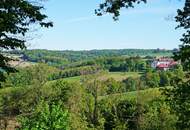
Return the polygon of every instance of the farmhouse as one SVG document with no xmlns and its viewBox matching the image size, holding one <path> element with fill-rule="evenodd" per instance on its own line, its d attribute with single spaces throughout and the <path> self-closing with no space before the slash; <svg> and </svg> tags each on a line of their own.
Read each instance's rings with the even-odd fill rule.
<svg viewBox="0 0 190 130">
<path fill-rule="evenodd" d="M 162 70 L 166 70 L 170 69 L 179 63 L 177 62 L 176 62 L 172 59 L 171 58 L 167 58 L 163 57 L 163 58 L 154 59 L 152 63 L 151 62 L 151 67 L 155 69 Z"/>
</svg>

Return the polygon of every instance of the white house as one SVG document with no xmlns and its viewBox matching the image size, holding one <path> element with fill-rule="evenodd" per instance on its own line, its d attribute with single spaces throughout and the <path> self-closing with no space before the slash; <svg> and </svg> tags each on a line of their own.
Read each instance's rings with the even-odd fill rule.
<svg viewBox="0 0 190 130">
<path fill-rule="evenodd" d="M 171 68 L 177 64 L 179 64 L 172 59 L 170 58 L 160 58 L 158 59 L 153 60 L 152 64 L 151 62 L 151 67 L 155 69 L 163 70 L 167 70 Z"/>
</svg>

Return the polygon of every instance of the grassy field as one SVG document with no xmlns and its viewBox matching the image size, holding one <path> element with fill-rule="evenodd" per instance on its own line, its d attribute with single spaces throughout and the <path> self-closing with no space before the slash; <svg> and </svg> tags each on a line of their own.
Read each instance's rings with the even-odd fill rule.
<svg viewBox="0 0 190 130">
<path fill-rule="evenodd" d="M 141 73 L 137 72 L 110 72 L 103 74 L 100 78 L 99 76 L 100 80 L 105 80 L 109 78 L 112 78 L 118 81 L 121 81 L 129 77 L 137 77 L 141 76 Z M 71 82 L 81 81 L 80 80 L 84 77 L 82 76 L 76 76 L 74 77 L 64 78 L 64 80 Z"/>
<path fill-rule="evenodd" d="M 146 104 L 150 102 L 151 101 L 158 99 L 164 99 L 164 97 L 161 93 L 161 92 L 160 88 L 150 88 L 152 89 L 140 90 L 139 92 L 135 91 L 123 93 L 113 94 L 105 96 L 101 96 L 97 99 L 100 100 L 107 100 L 105 101 L 114 103 L 124 100 L 133 101 L 137 101 L 137 98 L 140 104 Z"/>
<path fill-rule="evenodd" d="M 134 72 L 110 72 L 106 74 L 105 77 L 108 78 L 113 78 L 118 81 L 121 81 L 129 77 L 135 77 L 135 78 L 140 76 L 141 74 L 142 73 Z"/>
<path fill-rule="evenodd" d="M 117 99 L 130 99 L 128 100 L 132 99 L 136 99 L 138 94 L 138 96 L 139 96 L 141 100 L 146 100 L 152 98 L 150 99 L 158 97 L 161 95 L 160 89 L 159 91 L 159 88 L 149 88 L 151 89 L 141 90 L 139 92 L 135 91 L 123 93 L 116 94 L 112 94 L 107 96 L 103 96 L 99 98 L 108 98 L 112 97 L 112 99 L 116 98 Z"/>
<path fill-rule="evenodd" d="M 76 76 L 74 77 L 64 78 L 62 79 L 69 82 L 73 82 L 80 81 L 82 77 L 82 76 Z"/>
</svg>

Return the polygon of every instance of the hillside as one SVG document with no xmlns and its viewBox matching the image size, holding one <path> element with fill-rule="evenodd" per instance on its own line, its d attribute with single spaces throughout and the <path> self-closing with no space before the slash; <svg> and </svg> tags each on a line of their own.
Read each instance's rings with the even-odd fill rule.
<svg viewBox="0 0 190 130">
<path fill-rule="evenodd" d="M 17 68 L 18 72 L 7 74 L 5 72 L 6 81 L 1 83 L 2 88 L 0 90 L 0 116 L 2 119 L 3 124 L 8 124 L 8 127 L 14 128 L 21 121 L 16 119 L 19 117 L 29 117 L 23 115 L 29 115 L 35 113 L 39 116 L 41 111 L 47 110 L 44 106 L 60 103 L 64 111 L 70 114 L 68 121 L 72 129 L 76 129 L 87 130 L 92 128 L 97 130 L 101 127 L 107 129 L 113 128 L 120 129 L 121 124 L 127 125 L 132 124 L 131 128 L 135 128 L 136 120 L 139 117 L 137 113 L 142 112 L 141 115 L 145 120 L 144 124 L 140 126 L 143 128 L 152 128 L 147 122 L 152 122 L 151 115 L 158 119 L 153 124 L 162 126 L 160 115 L 162 115 L 162 119 L 167 125 L 169 120 L 173 120 L 169 123 L 174 124 L 176 120 L 175 115 L 170 114 L 170 108 L 164 100 L 165 96 L 161 95 L 160 88 L 165 88 L 176 84 L 175 79 L 177 77 L 184 77 L 184 73 L 181 65 L 177 65 L 172 68 L 165 71 L 158 70 L 151 67 L 151 63 L 154 58 L 152 54 L 156 52 L 147 51 L 143 52 L 149 56 L 144 57 L 143 55 L 139 56 L 134 54 L 141 53 L 145 50 L 135 50 L 138 52 L 134 53 L 129 51 L 133 56 L 120 55 L 121 50 L 114 51 L 112 50 L 105 50 L 109 52 L 98 51 L 90 55 L 91 51 L 77 52 L 61 52 L 42 50 L 33 50 L 35 53 L 31 51 L 10 54 L 19 58 L 18 63 L 23 62 L 29 63 L 29 66 L 18 66 Z M 97 119 L 98 125 L 94 127 L 92 121 Z M 161 52 L 163 53 L 156 56 L 168 56 L 166 52 Z M 34 58 L 29 59 L 29 55 Z M 86 59 L 82 56 L 87 55 Z M 15 121 L 12 125 L 9 123 Z M 103 53 L 111 53 L 108 55 Z M 111 125 L 115 123 L 115 127 Z M 164 112 L 162 109 L 164 105 Z M 113 54 L 117 52 L 117 55 Z M 87 54 L 90 54 L 89 58 Z M 125 117 L 126 114 L 129 117 Z M 104 121 L 102 125 L 100 123 Z M 4 127 L 1 124 L 0 127 Z M 27 55 L 23 53 L 28 53 Z"/>
<path fill-rule="evenodd" d="M 121 81 L 128 78 L 129 77 L 134 77 L 134 78 L 142 76 L 141 75 L 141 73 L 135 72 L 108 72 L 104 74 L 100 77 L 98 77 L 98 79 L 103 80 L 105 80 L 111 78 L 115 79 L 117 81 Z M 66 81 L 75 82 L 75 81 L 79 81 L 83 78 L 85 77 L 83 76 L 74 76 L 76 77 L 62 78 Z"/>
<path fill-rule="evenodd" d="M 33 62 L 43 62 L 54 65 L 59 64 L 64 64 L 64 65 L 69 63 L 69 64 L 73 62 L 79 62 L 87 60 L 93 60 L 97 58 L 104 57 L 118 57 L 116 56 L 133 57 L 137 56 L 146 57 L 153 57 L 172 56 L 173 51 L 171 50 L 152 49 L 117 49 L 119 50 L 113 49 L 109 49 L 111 50 L 94 50 L 84 51 L 86 50 L 80 51 L 68 51 L 70 50 L 60 51 L 42 50 L 33 50 L 19 51 L 15 51 L 7 52 L 16 55 L 22 55 L 22 57 L 25 61 L 26 60 Z"/>
</svg>

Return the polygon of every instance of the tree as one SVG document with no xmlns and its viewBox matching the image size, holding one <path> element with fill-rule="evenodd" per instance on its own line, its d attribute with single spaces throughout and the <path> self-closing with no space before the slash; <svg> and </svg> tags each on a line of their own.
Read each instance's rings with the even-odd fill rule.
<svg viewBox="0 0 190 130">
<path fill-rule="evenodd" d="M 102 83 L 106 85 L 106 91 L 108 95 L 111 94 L 118 93 L 121 87 L 121 84 L 114 79 L 112 78 L 107 79 L 105 82 Z"/>
<path fill-rule="evenodd" d="M 160 75 L 160 86 L 169 86 L 170 84 L 170 79 L 167 72 L 162 72 L 161 70 Z"/>
<path fill-rule="evenodd" d="M 100 3 L 99 9 L 96 9 L 95 12 L 98 16 L 101 16 L 106 13 L 109 13 L 114 15 L 113 18 L 114 20 L 118 20 L 118 15 L 119 17 L 121 8 L 133 8 L 134 6 L 134 4 L 139 4 L 143 2 L 145 3 L 148 1 L 146 0 L 105 0 L 105 2 L 101 4 Z"/>
<path fill-rule="evenodd" d="M 104 124 L 104 129 L 107 130 L 137 130 L 137 123 L 138 125 L 137 118 L 138 116 L 143 113 L 143 111 L 139 113 L 138 112 L 137 108 L 137 104 L 135 100 L 125 100 L 115 99 L 117 100 L 109 99 L 110 98 L 101 100 L 100 105 L 100 107 L 101 113 L 105 121 Z"/>
<path fill-rule="evenodd" d="M 20 116 L 19 120 L 21 124 L 21 128 L 18 129 L 31 130 L 69 130 L 69 120 L 68 111 L 63 110 L 62 106 L 61 105 L 52 103 L 53 104 L 49 104 L 46 102 L 42 101 L 41 103 L 36 109 L 35 113 L 34 113 L 28 117 L 27 116 L 21 117 Z"/>
<path fill-rule="evenodd" d="M 178 120 L 177 125 L 179 129 L 189 129 L 190 125 L 189 111 L 190 107 L 190 101 L 189 103 L 190 95 L 189 97 L 190 80 L 188 79 L 187 81 L 183 81 L 183 79 L 178 78 L 176 79 L 177 83 L 173 89 L 166 90 L 167 99 L 172 107 L 174 112 L 177 114 L 178 118 Z M 180 24 L 176 27 L 178 28 L 182 28 L 186 30 L 186 31 L 183 35 L 183 36 L 180 40 L 182 43 L 178 52 L 174 53 L 174 57 L 176 60 L 180 60 L 183 66 L 184 70 L 185 70 L 189 73 L 186 75 L 189 75 L 190 65 L 190 22 L 190 0 L 186 0 L 184 8 L 180 10 L 180 8 L 177 12 L 178 14 L 176 17 L 176 22 L 177 22 Z"/>
<path fill-rule="evenodd" d="M 47 17 L 46 15 L 41 13 L 41 11 L 43 7 L 38 5 L 37 2 L 32 2 L 29 0 L 1 0 L 0 3 L 0 81 L 5 81 L 5 76 L 2 74 L 5 72 L 12 72 L 16 71 L 8 64 L 9 59 L 10 61 L 11 59 L 7 57 L 3 54 L 3 50 L 18 49 L 16 48 L 24 49 L 26 48 L 26 44 L 25 46 L 26 40 L 20 37 L 26 35 L 26 34 L 30 29 L 30 25 L 36 24 L 41 26 L 42 27 L 49 27 L 53 26 L 52 22 L 47 22 L 45 21 Z"/>
<path fill-rule="evenodd" d="M 174 53 L 174 58 L 177 60 L 181 60 L 181 61 L 183 65 L 185 70 L 190 70 L 190 59 L 189 61 L 190 53 L 190 29 L 189 31 L 190 27 L 190 0 L 186 0 L 184 8 L 180 10 L 180 9 L 177 11 L 178 15 L 176 17 L 176 22 L 177 22 L 180 24 L 176 27 L 178 28 L 182 28 L 186 30 L 186 31 L 183 35 L 183 36 L 180 40 L 182 43 L 181 47 L 180 45 L 180 50 L 178 52 Z"/>
<path fill-rule="evenodd" d="M 145 82 L 148 87 L 159 87 L 160 79 L 160 77 L 158 73 L 156 72 L 155 72 L 150 71 L 146 72 L 142 78 Z"/>
<path fill-rule="evenodd" d="M 123 81 L 125 85 L 125 87 L 124 92 L 131 91 L 136 91 L 137 90 L 136 86 L 137 87 L 139 80 L 139 78 L 136 78 L 130 77 L 124 80 Z"/>
<path fill-rule="evenodd" d="M 100 129 L 101 126 L 102 128 L 102 122 L 99 110 L 99 101 L 98 97 L 103 93 L 105 85 L 104 87 L 101 82 L 97 77 L 101 77 L 103 73 L 104 72 L 100 72 L 98 73 L 93 75 L 87 76 L 85 78 L 83 82 L 84 85 L 87 93 L 86 102 L 87 103 L 86 108 L 86 113 L 85 111 L 86 117 L 88 119 L 86 119 L 89 124 L 88 124 L 90 127 Z"/>
<path fill-rule="evenodd" d="M 176 130 L 175 126 L 177 119 L 176 115 L 172 114 L 170 108 L 163 99 L 159 98 L 156 98 L 146 104 L 146 111 L 143 115 L 142 117 L 143 119 L 141 123 L 141 129 L 144 130 Z"/>
<path fill-rule="evenodd" d="M 190 81 L 178 81 L 178 83 L 172 88 L 165 90 L 164 92 L 165 96 L 166 94 L 167 100 L 173 112 L 177 115 L 178 119 L 177 121 L 177 125 L 176 125 L 178 129 L 180 129 L 185 130 L 190 128 L 190 109 L 189 111 L 190 105 L 190 98 L 189 94 L 190 90 Z"/>
<path fill-rule="evenodd" d="M 190 80 L 181 82 L 181 79 L 177 78 L 176 77 L 176 82 L 178 82 L 173 89 L 166 90 L 167 99 L 169 100 L 172 107 L 179 117 L 178 120 L 178 125 L 179 129 L 189 129 L 190 125 L 189 111 L 190 107 L 189 98 L 190 98 L 189 93 L 189 84 Z M 186 30 L 186 31 L 183 35 L 183 37 L 179 40 L 183 43 L 180 46 L 179 51 L 174 53 L 174 59 L 176 60 L 180 60 L 183 66 L 184 66 L 184 70 L 187 70 L 189 76 L 190 64 L 190 0 L 185 0 L 185 4 L 183 9 L 178 9 L 177 12 L 176 21 L 180 24 L 176 27 L 178 28 L 182 28 Z M 114 20 L 118 20 L 118 16 L 120 15 L 120 9 L 126 7 L 124 8 L 129 8 L 134 7 L 134 4 L 138 4 L 142 2 L 146 3 L 146 0 L 105 0 L 105 1 L 102 5 L 101 3 L 99 9 L 95 10 L 95 13 L 99 16 L 103 15 L 105 13 L 110 13 L 114 15 L 114 17 L 113 15 Z"/>
</svg>

